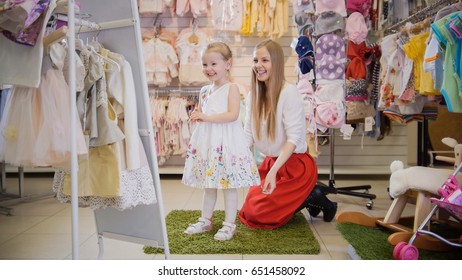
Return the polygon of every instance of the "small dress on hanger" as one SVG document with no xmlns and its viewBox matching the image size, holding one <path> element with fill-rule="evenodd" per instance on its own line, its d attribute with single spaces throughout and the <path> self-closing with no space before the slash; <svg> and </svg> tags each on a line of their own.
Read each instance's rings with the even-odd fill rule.
<svg viewBox="0 0 462 280">
<path fill-rule="evenodd" d="M 199 122 L 193 132 L 188 147 L 182 181 L 183 184 L 193 187 L 200 188 L 209 188 L 224 189 L 245 187 L 259 185 L 260 181 L 258 170 L 251 151 L 246 144 L 244 132 L 241 121 L 238 119 L 232 122 L 222 123 Z M 227 83 L 216 90 L 212 92 L 210 85 L 202 88 L 200 96 L 202 112 L 208 115 L 226 112 L 228 107 L 228 94 L 231 83 Z"/>
</svg>

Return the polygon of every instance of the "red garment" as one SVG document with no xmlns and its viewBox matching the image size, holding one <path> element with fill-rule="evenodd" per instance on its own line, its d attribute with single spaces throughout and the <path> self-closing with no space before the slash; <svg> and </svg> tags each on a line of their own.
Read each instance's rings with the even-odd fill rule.
<svg viewBox="0 0 462 280">
<path fill-rule="evenodd" d="M 262 194 L 261 186 L 252 186 L 239 213 L 239 218 L 242 223 L 251 228 L 261 228 L 272 229 L 280 227 L 286 224 L 293 216 L 298 208 L 309 195 L 313 189 L 317 180 L 318 175 L 316 163 L 308 153 L 302 154 L 293 154 L 279 170 L 276 177 L 276 187 L 271 195 Z M 261 184 L 263 185 L 267 174 L 277 158 L 275 157 L 266 157 L 260 166 L 259 171 L 261 178 Z"/>
<path fill-rule="evenodd" d="M 345 75 L 347 79 L 351 78 L 356 79 L 367 79 L 366 66 L 366 60 L 370 57 L 372 50 L 371 48 L 367 47 L 365 42 L 359 43 L 361 44 L 356 44 L 348 39 L 347 52 L 347 56 L 350 60 L 347 66 Z"/>
</svg>

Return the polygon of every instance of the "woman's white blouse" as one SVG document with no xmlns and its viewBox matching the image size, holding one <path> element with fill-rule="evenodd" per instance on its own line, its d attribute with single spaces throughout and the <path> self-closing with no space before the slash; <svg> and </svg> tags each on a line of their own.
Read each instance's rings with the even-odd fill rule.
<svg viewBox="0 0 462 280">
<path fill-rule="evenodd" d="M 276 136 L 274 142 L 267 138 L 266 129 L 265 130 L 266 122 L 264 121 L 261 126 L 260 140 L 256 138 L 256 129 L 253 119 L 250 114 L 251 110 L 250 106 L 251 102 L 252 94 L 248 94 L 246 100 L 246 111 L 244 128 L 246 135 L 247 143 L 249 147 L 255 144 L 257 149 L 266 156 L 271 156 L 275 157 L 279 156 L 280 151 L 283 145 L 288 141 L 292 143 L 296 146 L 294 153 L 304 153 L 307 151 L 306 134 L 306 121 L 304 111 L 302 98 L 295 85 L 287 83 L 285 83 L 281 92 L 277 108 L 277 119 Z"/>
</svg>

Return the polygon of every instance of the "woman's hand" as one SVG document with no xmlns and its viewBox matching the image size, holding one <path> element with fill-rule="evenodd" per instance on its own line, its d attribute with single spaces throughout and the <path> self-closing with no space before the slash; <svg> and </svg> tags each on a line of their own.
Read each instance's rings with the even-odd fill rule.
<svg viewBox="0 0 462 280">
<path fill-rule="evenodd" d="M 269 171 L 265 179 L 265 181 L 261 188 L 262 188 L 262 193 L 266 195 L 269 195 L 275 190 L 276 186 L 276 173 Z"/>
</svg>

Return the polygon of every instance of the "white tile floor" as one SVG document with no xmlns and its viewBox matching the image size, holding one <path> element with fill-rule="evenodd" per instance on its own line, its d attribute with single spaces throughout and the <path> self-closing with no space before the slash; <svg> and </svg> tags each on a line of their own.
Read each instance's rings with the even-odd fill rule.
<svg viewBox="0 0 462 280">
<path fill-rule="evenodd" d="M 9 205 L 14 209 L 12 217 L 0 212 L 0 259 L 7 260 L 35 260 L 42 259 L 49 260 L 72 259 L 71 205 L 58 202 L 52 195 L 46 197 L 27 200 Z M 321 251 L 319 255 L 210 255 L 170 255 L 170 259 L 304 259 L 333 260 L 346 260 L 351 259 L 348 249 L 348 244 L 335 228 L 335 221 L 328 223 L 324 222 L 321 217 L 311 218 L 304 209 L 309 224 L 321 244 Z M 367 199 L 341 195 L 329 195 L 330 199 L 339 203 L 338 213 L 345 211 L 359 211 L 375 217 L 383 217 L 390 206 L 391 201 L 387 193 L 388 180 L 387 176 L 360 175 L 349 175 L 341 177 L 337 176 L 336 183 L 338 187 L 362 184 L 368 184 L 372 185 L 371 193 L 377 194 L 372 211 L 365 207 Z M 169 175 L 161 177 L 161 187 L 163 195 L 164 213 L 168 214 L 172 209 L 201 209 L 202 191 L 181 185 L 179 176 Z M 94 215 L 92 210 L 88 208 L 79 208 L 79 224 L 78 238 L 79 242 L 78 259 L 96 259 L 99 252 Z M 108 238 L 104 238 L 104 250 L 103 259 L 115 260 L 119 259 L 128 260 L 164 259 L 165 255 L 145 255 L 142 250 L 143 245 Z M 27 175 L 25 179 L 25 192 L 27 196 L 51 191 L 52 175 L 39 174 L 38 176 Z M 17 187 L 17 178 L 7 178 L 7 192 L 15 192 Z M 247 189 L 239 190 L 240 205 L 244 200 Z M 223 198 L 219 195 L 216 209 L 223 209 Z M 319 179 L 327 184 L 327 175 Z"/>
</svg>

